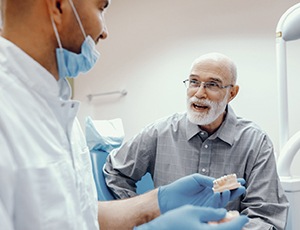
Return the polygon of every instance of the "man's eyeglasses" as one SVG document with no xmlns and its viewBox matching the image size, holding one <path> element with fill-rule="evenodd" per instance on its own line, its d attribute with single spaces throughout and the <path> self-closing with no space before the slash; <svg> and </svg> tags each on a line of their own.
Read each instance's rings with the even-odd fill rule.
<svg viewBox="0 0 300 230">
<path fill-rule="evenodd" d="M 198 89 L 202 86 L 200 85 L 203 84 L 203 87 L 206 89 L 213 91 L 218 91 L 218 90 L 230 87 L 234 87 L 233 86 L 232 84 L 224 86 L 221 85 L 217 82 L 213 81 L 203 82 L 195 80 L 191 80 L 187 79 L 182 82 L 185 84 L 186 88 L 194 89 Z"/>
</svg>

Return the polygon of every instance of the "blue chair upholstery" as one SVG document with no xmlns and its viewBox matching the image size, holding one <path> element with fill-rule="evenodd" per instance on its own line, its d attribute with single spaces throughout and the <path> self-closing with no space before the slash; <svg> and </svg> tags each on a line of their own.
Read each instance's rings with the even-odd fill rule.
<svg viewBox="0 0 300 230">
<path fill-rule="evenodd" d="M 93 150 L 92 150 L 90 154 L 91 154 L 91 159 L 94 177 L 95 182 L 97 190 L 98 200 L 105 201 L 109 200 L 113 200 L 115 199 L 106 185 L 105 178 L 102 170 L 103 168 L 104 163 L 105 164 L 108 153 L 103 151 Z"/>
<path fill-rule="evenodd" d="M 154 189 L 154 186 L 152 178 L 150 173 L 146 173 L 142 178 L 141 180 L 136 183 L 137 189 L 137 194 L 142 194 L 146 192 Z"/>
<path fill-rule="evenodd" d="M 114 198 L 106 184 L 104 174 L 102 168 L 103 170 L 103 165 L 105 164 L 108 153 L 100 150 L 92 150 L 91 153 L 91 158 L 94 177 L 95 182 L 97 190 L 98 200 L 105 201 L 109 200 L 113 200 L 116 198 Z M 148 172 L 141 180 L 137 182 L 137 194 L 141 194 L 153 189 L 154 187 L 152 179 L 150 174 Z"/>
</svg>

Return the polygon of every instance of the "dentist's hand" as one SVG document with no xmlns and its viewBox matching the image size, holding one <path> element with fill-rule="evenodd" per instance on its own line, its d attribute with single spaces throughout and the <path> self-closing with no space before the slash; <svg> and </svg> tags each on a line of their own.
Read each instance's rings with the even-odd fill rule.
<svg viewBox="0 0 300 230">
<path fill-rule="evenodd" d="M 240 186 L 239 188 L 231 190 L 225 190 L 222 192 L 215 192 L 214 197 L 210 206 L 210 207 L 219 208 L 224 208 L 228 203 L 230 201 L 234 200 L 240 196 L 245 193 L 245 188 L 244 186 Z M 240 184 L 243 185 L 245 184 L 245 180 L 243 178 L 239 178 L 237 179 Z"/>
<path fill-rule="evenodd" d="M 162 214 L 168 211 L 179 207 L 188 204 L 199 206 L 210 207 L 218 208 L 226 206 L 228 202 L 236 198 L 241 195 L 245 192 L 245 188 L 242 186 L 236 189 L 231 191 L 227 190 L 221 193 L 218 192 L 214 193 L 212 189 L 213 185 L 214 178 L 201 175 L 201 174 L 196 173 L 177 180 L 171 184 L 159 187 L 158 194 L 158 199 L 160 210 Z"/>
<path fill-rule="evenodd" d="M 198 207 L 190 205 L 184 206 L 166 213 L 148 223 L 142 225 L 133 229 L 138 230 L 150 230 L 154 229 L 167 230 L 180 230 L 184 229 L 195 230 L 241 230 L 246 223 L 248 222 L 248 218 L 245 216 L 239 216 L 228 222 L 219 224 L 209 224 L 206 222 L 215 221 L 219 221 L 225 217 L 226 213 L 226 209 L 217 209 Z"/>
</svg>

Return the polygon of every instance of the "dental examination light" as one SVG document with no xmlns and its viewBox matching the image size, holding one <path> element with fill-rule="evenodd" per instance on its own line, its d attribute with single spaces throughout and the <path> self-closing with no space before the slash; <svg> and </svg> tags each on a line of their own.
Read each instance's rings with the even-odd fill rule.
<svg viewBox="0 0 300 230">
<path fill-rule="evenodd" d="M 280 150 L 289 139 L 288 106 L 287 85 L 287 79 L 286 48 L 286 42 L 295 40 L 300 39 L 300 2 L 287 10 L 281 17 L 277 25 L 276 32 L 276 45 L 277 67 L 278 82 L 279 92 L 279 110 L 280 112 L 279 117 L 280 121 L 279 125 L 280 145 Z"/>
<path fill-rule="evenodd" d="M 280 152 L 277 164 L 277 168 L 281 183 L 287 197 L 290 203 L 290 207 L 288 215 L 286 230 L 299 230 L 300 220 L 298 216 L 298 211 L 300 204 L 300 176 L 293 176 L 290 169 L 295 156 L 300 151 L 300 130 L 289 139 L 288 105 L 287 77 L 286 46 L 286 42 L 300 39 L 300 2 L 287 10 L 281 17 L 277 25 L 276 32 L 276 59 L 279 95 L 279 136 Z"/>
<path fill-rule="evenodd" d="M 280 153 L 278 165 L 279 174 L 282 176 L 290 176 L 289 167 L 291 162 L 293 158 L 296 153 L 300 148 L 296 148 L 295 146 L 300 147 L 300 137 L 300 133 L 296 134 L 299 138 L 292 138 L 288 142 L 289 136 L 288 107 L 287 74 L 286 49 L 286 42 L 295 40 L 300 39 L 300 2 L 287 10 L 281 17 L 277 25 L 276 32 L 276 45 L 277 67 L 278 82 L 279 96 L 279 123 Z M 284 146 L 288 143 L 289 146 Z"/>
</svg>

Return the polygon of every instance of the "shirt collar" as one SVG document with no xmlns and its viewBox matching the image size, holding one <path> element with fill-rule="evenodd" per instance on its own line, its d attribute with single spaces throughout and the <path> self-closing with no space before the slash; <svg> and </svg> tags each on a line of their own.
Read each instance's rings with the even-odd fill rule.
<svg viewBox="0 0 300 230">
<path fill-rule="evenodd" d="M 225 118 L 218 130 L 209 138 L 213 138 L 212 139 L 219 137 L 222 140 L 230 145 L 232 145 L 234 140 L 235 134 L 235 130 L 237 122 L 237 119 L 235 114 L 233 110 L 230 105 L 227 105 L 226 111 L 227 111 Z"/>
<path fill-rule="evenodd" d="M 187 117 L 187 114 L 186 117 L 186 124 L 187 122 L 186 128 L 186 132 L 187 140 L 189 140 L 196 135 L 201 131 L 200 127 L 198 125 L 191 122 L 189 120 Z"/>
<path fill-rule="evenodd" d="M 218 137 L 225 142 L 231 145 L 233 144 L 235 133 L 235 129 L 237 121 L 236 115 L 230 105 L 229 106 L 228 104 L 226 109 L 227 113 L 224 120 L 218 130 L 208 138 L 213 139 L 214 139 Z M 189 120 L 186 115 L 187 128 L 186 131 L 187 140 L 189 140 L 196 135 L 201 131 L 202 131 L 199 126 L 189 121 Z"/>
<path fill-rule="evenodd" d="M 0 36 L 0 47 L 1 53 L 0 58 L 0 62 L 3 67 L 9 69 L 9 71 L 15 74 L 19 79 L 21 81 L 33 90 L 46 97 L 54 97 L 61 96 L 65 101 L 72 92 L 67 88 L 71 86 L 65 82 L 62 84 L 58 84 L 58 83 L 52 74 L 21 49 L 13 43 L 6 39 Z M 62 97 L 61 94 L 65 94 Z M 10 60 L 14 60 L 13 62 Z"/>
</svg>

